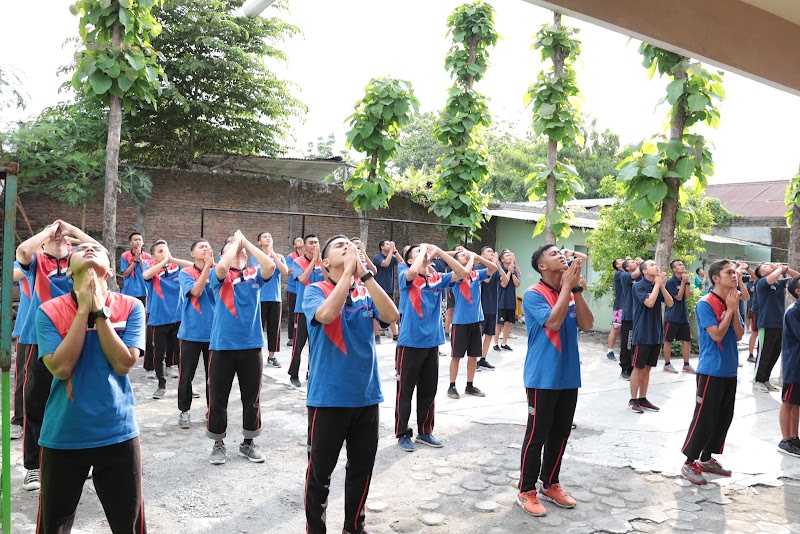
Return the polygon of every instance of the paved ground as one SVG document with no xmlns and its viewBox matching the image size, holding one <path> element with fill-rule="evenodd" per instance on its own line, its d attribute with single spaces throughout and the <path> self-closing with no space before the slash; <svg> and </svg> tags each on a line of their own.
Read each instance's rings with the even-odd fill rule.
<svg viewBox="0 0 800 534">
<path fill-rule="evenodd" d="M 736 414 L 721 461 L 735 476 L 698 488 L 676 476 L 683 460 L 680 450 L 694 405 L 694 377 L 653 371 L 649 399 L 663 408 L 660 413 L 635 414 L 626 409 L 628 383 L 618 379 L 619 367 L 606 361 L 601 335 L 582 335 L 582 387 L 575 419 L 579 428 L 572 433 L 563 464 L 561 483 L 580 502 L 574 510 L 561 510 L 550 504 L 547 518 L 530 518 L 514 503 L 526 409 L 521 377 L 526 340 L 522 329 L 511 343 L 515 351 L 490 354 L 497 371 L 478 374 L 474 383 L 488 394 L 485 398 L 463 397 L 457 401 L 446 397 L 448 358 L 441 358 L 436 435 L 446 443 L 443 449 L 420 448 L 411 454 L 400 451 L 392 435 L 395 385 L 393 367 L 394 342 L 385 340 L 378 348 L 386 402 L 381 406 L 382 429 L 371 491 L 367 503 L 367 524 L 372 532 L 479 533 L 554 532 L 563 533 L 624 532 L 800 532 L 800 460 L 777 453 L 779 395 L 751 392 L 752 365 L 741 369 Z M 264 432 L 256 441 L 268 457 L 266 464 L 252 464 L 235 454 L 240 435 L 241 407 L 236 386 L 231 396 L 227 464 L 216 467 L 206 462 L 212 441 L 204 437 L 204 403 L 196 401 L 191 412 L 194 425 L 190 430 L 177 429 L 175 380 L 169 380 L 167 397 L 158 401 L 149 398 L 156 385 L 138 368 L 132 371 L 144 458 L 146 514 L 151 533 L 219 533 L 304 532 L 303 497 L 306 426 L 304 390 L 290 387 L 284 368 L 265 371 L 262 405 Z M 12 520 L 14 532 L 34 532 L 38 492 L 23 492 L 20 441 L 12 442 Z M 91 480 L 86 485 L 73 533 L 108 532 Z M 343 518 L 344 451 L 332 481 L 328 518 L 330 532 L 339 533 Z M 464 368 L 457 387 L 464 391 Z M 278 355 L 285 365 L 289 354 Z"/>
</svg>

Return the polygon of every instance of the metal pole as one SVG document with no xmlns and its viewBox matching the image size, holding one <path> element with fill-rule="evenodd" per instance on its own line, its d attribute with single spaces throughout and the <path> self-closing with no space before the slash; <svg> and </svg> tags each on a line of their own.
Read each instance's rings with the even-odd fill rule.
<svg viewBox="0 0 800 534">
<path fill-rule="evenodd" d="M 301 236 L 304 237 L 305 237 L 306 233 L 306 218 L 304 214 L 301 219 Z"/>
<path fill-rule="evenodd" d="M 13 282 L 13 261 L 15 254 L 15 234 L 18 167 L 16 163 L 0 163 L 0 179 L 4 179 L 4 187 L 5 201 L 2 268 L 2 284 L 0 294 L 0 302 L 2 302 L 2 313 L 0 313 L 0 370 L 2 374 L 2 478 L 0 482 L 2 489 L 2 533 L 11 533 L 10 506 L 11 502 L 10 459 L 10 403 L 11 331 L 11 294 Z"/>
<path fill-rule="evenodd" d="M 201 208 L 201 220 L 200 237 L 204 239 L 204 224 L 205 208 Z"/>
<path fill-rule="evenodd" d="M 394 221 L 390 222 L 390 240 L 393 241 L 394 241 Z"/>
</svg>

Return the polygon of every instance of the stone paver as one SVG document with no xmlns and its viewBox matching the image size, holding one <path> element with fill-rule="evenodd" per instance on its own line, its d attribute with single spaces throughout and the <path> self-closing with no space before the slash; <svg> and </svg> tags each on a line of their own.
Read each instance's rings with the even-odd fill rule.
<svg viewBox="0 0 800 534">
<path fill-rule="evenodd" d="M 436 526 L 440 525 L 444 523 L 446 519 L 444 515 L 437 513 L 429 513 L 423 515 L 420 519 L 423 524 L 430 526 Z"/>
</svg>

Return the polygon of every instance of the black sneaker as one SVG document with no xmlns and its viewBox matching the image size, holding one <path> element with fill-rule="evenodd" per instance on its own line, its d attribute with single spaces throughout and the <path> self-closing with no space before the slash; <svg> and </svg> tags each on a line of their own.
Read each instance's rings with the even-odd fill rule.
<svg viewBox="0 0 800 534">
<path fill-rule="evenodd" d="M 628 404 L 628 409 L 636 413 L 642 414 L 644 411 L 637 400 L 630 400 Z"/>
<path fill-rule="evenodd" d="M 778 446 L 779 453 L 780 452 L 791 456 L 800 457 L 800 448 L 796 445 L 790 440 L 781 440 Z"/>
<path fill-rule="evenodd" d="M 451 339 L 451 334 L 449 333 L 445 333 L 445 339 L 446 341 L 450 341 Z"/>
<path fill-rule="evenodd" d="M 638 402 L 640 407 L 644 410 L 656 412 L 660 411 L 660 408 L 653 404 L 645 398 L 641 398 Z"/>
<path fill-rule="evenodd" d="M 480 369 L 487 371 L 492 371 L 496 368 L 486 360 L 484 359 L 480 359 L 477 363 L 477 367 Z"/>
<path fill-rule="evenodd" d="M 499 345 L 494 345 L 493 348 L 494 351 L 499 351 L 497 352 L 501 351 L 501 350 Z"/>
<path fill-rule="evenodd" d="M 374 336 L 375 340 L 375 344 L 381 344 L 381 337 L 380 335 L 376 335 Z"/>
<path fill-rule="evenodd" d="M 157 390 L 153 393 L 152 398 L 155 399 L 159 399 L 163 398 L 165 394 L 165 390 L 162 388 L 157 388 Z"/>
<path fill-rule="evenodd" d="M 279 368 L 282 366 L 281 365 L 275 357 L 268 357 L 267 361 L 267 365 L 271 367 Z"/>
<path fill-rule="evenodd" d="M 458 399 L 461 397 L 460 396 L 457 390 L 454 386 L 450 386 L 448 389 L 447 396 L 450 398 L 454 399 Z"/>
<path fill-rule="evenodd" d="M 506 344 L 502 345 L 501 344 L 501 349 L 509 351 L 513 351 L 513 349 Z"/>
<path fill-rule="evenodd" d="M 392 338 L 393 341 L 396 342 L 398 341 L 399 336 L 397 335 L 393 335 Z"/>
<path fill-rule="evenodd" d="M 481 390 L 474 386 L 467 385 L 465 388 L 465 394 L 468 394 L 474 396 L 481 397 L 485 397 L 486 395 Z"/>
<path fill-rule="evenodd" d="M 292 386 L 297 387 L 301 387 L 301 383 L 299 379 L 299 377 L 290 377 L 290 382 Z"/>
<path fill-rule="evenodd" d="M 286 344 L 287 347 L 293 347 L 294 342 L 293 339 L 290 339 Z"/>
<path fill-rule="evenodd" d="M 619 376 L 622 379 L 630 382 L 631 374 L 624 371 L 622 371 Z"/>
<path fill-rule="evenodd" d="M 747 359 L 747 362 L 751 363 L 755 363 L 756 361 L 755 357 L 751 354 L 750 354 Z"/>
</svg>

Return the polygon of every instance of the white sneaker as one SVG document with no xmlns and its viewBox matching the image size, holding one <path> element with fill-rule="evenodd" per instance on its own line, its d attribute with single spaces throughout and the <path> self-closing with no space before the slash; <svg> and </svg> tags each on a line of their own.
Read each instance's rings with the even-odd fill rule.
<svg viewBox="0 0 800 534">
<path fill-rule="evenodd" d="M 752 387 L 753 391 L 766 393 L 769 391 L 765 383 L 759 382 L 754 382 Z"/>
<path fill-rule="evenodd" d="M 765 382 L 764 385 L 769 392 L 781 391 L 780 390 L 780 389 L 776 387 L 770 382 Z"/>
<path fill-rule="evenodd" d="M 669 364 L 665 364 L 662 369 L 665 372 L 673 374 L 677 374 L 678 372 L 673 366 L 670 362 Z"/>
<path fill-rule="evenodd" d="M 165 370 L 165 376 L 172 378 L 177 378 L 179 377 L 179 373 L 177 369 L 173 366 L 167 366 Z"/>
<path fill-rule="evenodd" d="M 508 336 L 509 339 L 518 339 L 518 336 L 515 334 L 511 332 L 510 332 Z"/>
</svg>

